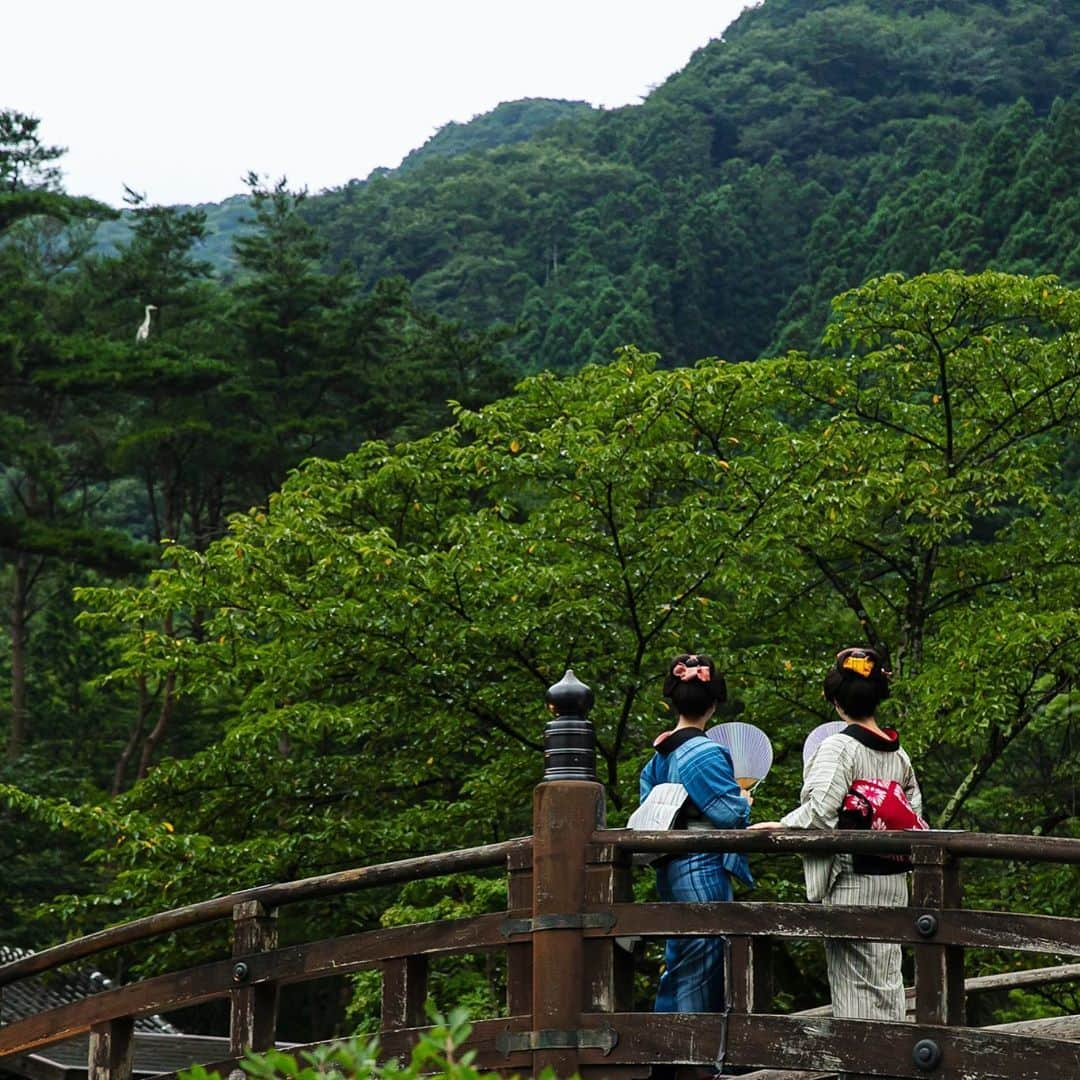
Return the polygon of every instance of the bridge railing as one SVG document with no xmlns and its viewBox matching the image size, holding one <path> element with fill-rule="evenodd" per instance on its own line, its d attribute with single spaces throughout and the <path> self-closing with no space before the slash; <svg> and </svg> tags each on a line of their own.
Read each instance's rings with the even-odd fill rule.
<svg viewBox="0 0 1080 1080">
<path fill-rule="evenodd" d="M 383 965 L 388 1008 L 384 1010 L 384 1024 L 396 1013 L 391 1000 L 416 985 L 403 974 L 417 969 L 417 957 L 426 951 L 450 953 L 501 948 L 505 940 L 497 933 L 502 916 L 356 934 L 347 938 L 278 947 L 276 925 L 279 908 L 292 904 L 379 887 L 505 866 L 509 856 L 531 845 L 529 837 L 479 847 L 342 871 L 291 882 L 263 885 L 124 923 L 41 951 L 0 966 L 0 990 L 18 980 L 50 972 L 65 965 L 102 956 L 119 948 L 148 942 L 179 930 L 232 919 L 232 958 L 173 973 L 155 976 L 0 1026 L 0 1058 L 24 1054 L 79 1036 L 90 1035 L 89 1068 L 92 1077 L 130 1077 L 136 1018 L 224 998 L 230 999 L 229 1050 L 237 1058 L 248 1048 L 264 1049 L 274 1044 L 279 986 Z"/>
<path fill-rule="evenodd" d="M 828 1071 L 887 1077 L 938 1077 L 942 1080 L 1076 1080 L 1080 1075 L 1080 1043 L 1015 1032 L 965 1027 L 964 950 L 982 948 L 1080 956 L 1080 918 L 964 909 L 960 866 L 968 858 L 1080 864 L 1080 840 L 944 832 L 740 831 L 647 833 L 605 828 L 604 790 L 589 770 L 580 715 L 562 716 L 549 726 L 547 778 L 534 791 L 532 836 L 480 847 L 249 889 L 107 929 L 0 967 L 0 986 L 175 931 L 227 918 L 233 923 L 233 955 L 186 970 L 149 977 L 0 1027 L 0 1059 L 90 1033 L 89 1080 L 130 1080 L 135 1018 L 222 998 L 231 1000 L 229 1060 L 209 1063 L 229 1071 L 244 1049 L 267 1049 L 275 1039 L 280 987 L 376 967 L 382 974 L 382 1042 L 386 1055 L 404 1054 L 423 1027 L 429 963 L 437 956 L 504 951 L 507 964 L 506 1015 L 476 1020 L 471 1041 L 481 1068 L 526 1075 L 551 1067 L 557 1076 L 646 1077 L 655 1063 Z M 777 855 L 849 852 L 912 855 L 914 863 L 912 901 L 908 908 L 831 907 L 789 903 L 635 903 L 631 892 L 634 853 L 674 854 L 693 850 L 736 851 Z M 826 937 L 899 942 L 915 950 L 914 1024 L 772 1013 L 767 957 L 769 939 Z M 327 940 L 281 945 L 277 938 L 277 911 L 285 905 L 397 883 L 501 867 L 507 871 L 507 910 L 470 918 L 368 931 Z M 715 1014 L 658 1014 L 633 1010 L 633 956 L 617 938 L 721 935 L 730 943 L 728 1011 Z M 1075 977 L 1075 969 L 1063 967 L 1052 978 Z"/>
<path fill-rule="evenodd" d="M 254 889 L 125 924 L 0 967 L 0 985 L 187 926 L 231 916 L 234 924 L 234 956 L 197 967 L 146 979 L 0 1027 L 0 1057 L 24 1052 L 89 1032 L 94 1078 L 129 1076 L 133 1019 L 223 997 L 231 998 L 231 1055 L 273 1044 L 279 986 L 378 966 L 383 976 L 383 1041 L 387 1054 L 404 1053 L 424 1023 L 428 962 L 435 956 L 506 950 L 508 1016 L 478 1021 L 473 1040 L 482 1066 L 526 1074 L 550 1065 L 561 1075 L 644 1076 L 653 1062 L 709 1065 L 722 1053 L 730 1065 L 799 1069 L 839 1068 L 883 1077 L 1080 1077 L 1080 1045 L 1036 1037 L 964 1028 L 963 951 L 969 947 L 1080 955 L 1080 919 L 964 909 L 959 894 L 960 858 L 997 858 L 1080 863 L 1080 841 L 949 833 L 871 834 L 787 832 L 645 833 L 596 828 L 597 786 L 572 781 L 543 784 L 537 789 L 539 831 L 531 838 Z M 635 903 L 631 898 L 632 853 L 675 853 L 691 849 L 805 854 L 844 851 L 913 854 L 916 864 L 912 907 L 894 910 L 748 902 L 709 904 Z M 773 1015 L 762 948 L 770 938 L 827 936 L 900 942 L 916 949 L 915 1024 L 891 1024 Z M 275 939 L 275 914 L 282 905 L 375 886 L 499 866 L 508 869 L 508 909 L 473 918 L 364 932 L 331 940 L 279 946 Z M 723 934 L 731 943 L 729 1014 L 668 1016 L 632 1011 L 632 957 L 615 938 Z"/>
</svg>

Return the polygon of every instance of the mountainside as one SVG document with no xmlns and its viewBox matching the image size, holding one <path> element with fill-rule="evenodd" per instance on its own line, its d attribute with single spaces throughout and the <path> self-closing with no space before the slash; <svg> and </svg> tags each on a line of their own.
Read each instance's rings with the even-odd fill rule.
<svg viewBox="0 0 1080 1080">
<path fill-rule="evenodd" d="M 486 150 L 527 140 L 561 122 L 580 118 L 595 111 L 587 102 L 550 99 L 524 99 L 503 103 L 465 123 L 450 122 L 442 127 L 420 147 L 410 152 L 396 169 L 378 168 L 369 178 L 407 173 L 426 161 Z M 180 211 L 195 209 L 206 214 L 206 237 L 197 244 L 197 253 L 220 275 L 229 276 L 237 270 L 232 243 L 253 219 L 248 195 L 238 194 L 217 203 L 177 206 Z M 100 224 L 95 234 L 95 248 L 102 252 L 113 252 L 130 240 L 132 229 L 131 211 L 123 211 L 120 217 Z"/>
<path fill-rule="evenodd" d="M 407 172 L 433 157 L 452 157 L 467 153 L 486 150 L 531 139 L 560 121 L 584 118 L 595 110 L 587 102 L 537 98 L 505 102 L 465 123 L 450 122 L 442 127 L 420 147 L 406 156 L 396 170 L 379 170 L 399 174 Z"/>
<path fill-rule="evenodd" d="M 823 3 L 770 0 L 745 14 L 637 107 L 585 113 L 522 142 L 448 156 L 425 154 L 405 169 L 347 185 L 311 200 L 307 211 L 331 242 L 331 262 L 350 261 L 368 284 L 395 272 L 412 281 L 416 298 L 444 315 L 477 324 L 518 323 L 517 356 L 527 368 L 575 368 L 630 340 L 681 364 L 705 355 L 745 357 L 815 341 L 827 317 L 827 298 L 881 271 L 917 272 L 944 267 L 1057 273 L 1070 282 L 1080 279 L 1080 108 L 1080 9 L 1062 0 L 870 0 Z"/>
<path fill-rule="evenodd" d="M 235 240 L 246 232 L 253 218 L 253 213 L 248 195 L 234 195 L 218 203 L 199 204 L 195 206 L 181 205 L 173 208 L 181 212 L 195 210 L 206 215 L 206 235 L 194 246 L 194 253 L 209 264 L 219 275 L 230 276 L 237 268 L 232 245 Z M 124 210 L 118 218 L 99 224 L 94 236 L 95 249 L 104 254 L 112 254 L 131 241 L 135 218 L 130 210 Z"/>
</svg>

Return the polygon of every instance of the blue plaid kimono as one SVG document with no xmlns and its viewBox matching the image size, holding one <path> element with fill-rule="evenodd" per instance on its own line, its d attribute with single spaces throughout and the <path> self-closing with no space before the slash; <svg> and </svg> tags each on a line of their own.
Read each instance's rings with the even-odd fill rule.
<svg viewBox="0 0 1080 1080">
<path fill-rule="evenodd" d="M 669 782 L 680 783 L 688 790 L 692 815 L 700 816 L 703 825 L 718 828 L 742 828 L 748 823 L 751 808 L 735 781 L 730 753 L 696 728 L 682 728 L 659 740 L 656 753 L 641 772 L 639 788 L 642 802 L 655 784 Z M 725 1007 L 723 958 L 725 943 L 721 937 L 668 939 L 665 948 L 665 969 L 661 977 L 654 1009 L 658 1012 L 721 1012 Z M 753 882 L 745 856 L 732 854 L 697 853 L 667 858 L 657 866 L 657 889 L 662 901 L 713 902 L 733 900 L 732 875 L 752 886 Z"/>
</svg>

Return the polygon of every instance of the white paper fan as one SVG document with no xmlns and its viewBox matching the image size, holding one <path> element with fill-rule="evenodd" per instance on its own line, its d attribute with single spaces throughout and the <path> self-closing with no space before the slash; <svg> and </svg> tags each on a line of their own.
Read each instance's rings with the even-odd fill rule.
<svg viewBox="0 0 1080 1080">
<path fill-rule="evenodd" d="M 803 757 L 804 765 L 808 762 L 822 742 L 828 737 L 841 731 L 847 726 L 843 721 L 828 721 L 817 726 L 808 734 L 803 747 Z"/>
<path fill-rule="evenodd" d="M 732 757 L 736 781 L 745 790 L 751 790 L 769 773 L 773 759 L 772 745 L 767 735 L 754 725 L 742 722 L 729 722 L 714 726 L 706 732 L 708 737 L 728 749 Z"/>
</svg>

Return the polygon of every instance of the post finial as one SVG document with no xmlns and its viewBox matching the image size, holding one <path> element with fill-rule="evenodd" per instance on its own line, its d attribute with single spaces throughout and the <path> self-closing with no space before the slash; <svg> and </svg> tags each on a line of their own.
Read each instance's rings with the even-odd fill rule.
<svg viewBox="0 0 1080 1080">
<path fill-rule="evenodd" d="M 594 699 L 593 691 L 575 676 L 569 667 L 561 680 L 549 688 L 546 695 L 546 703 L 555 716 L 545 727 L 544 740 L 545 770 L 543 780 L 574 780 L 597 781 L 595 758 L 595 731 L 587 716 Z"/>
</svg>

